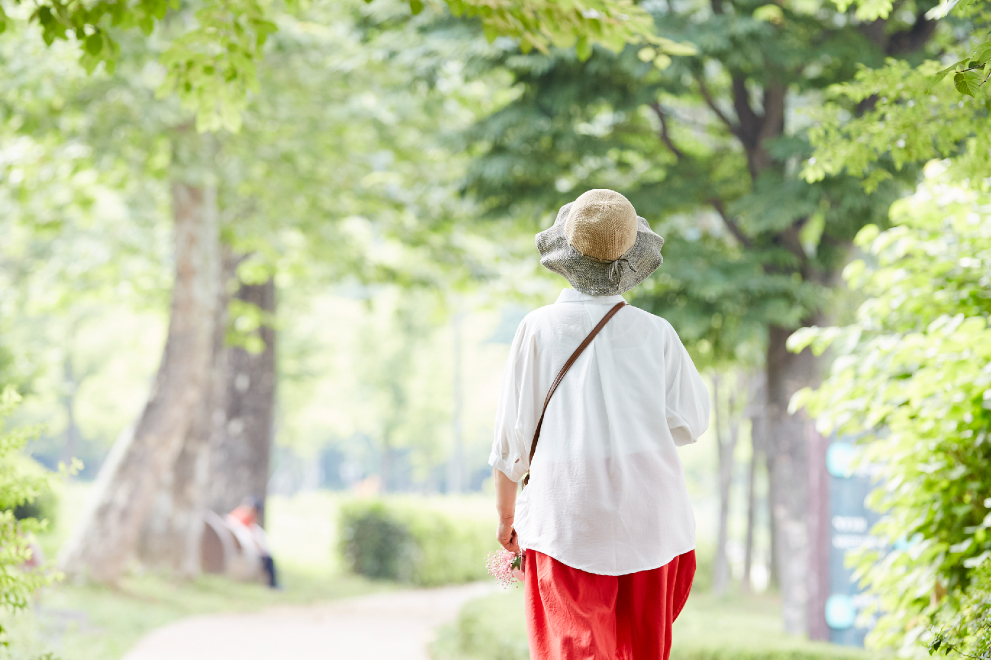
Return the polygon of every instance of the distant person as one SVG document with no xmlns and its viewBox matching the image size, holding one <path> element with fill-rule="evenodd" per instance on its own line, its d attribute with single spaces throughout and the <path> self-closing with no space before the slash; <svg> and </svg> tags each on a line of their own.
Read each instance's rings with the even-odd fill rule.
<svg viewBox="0 0 991 660">
<path fill-rule="evenodd" d="M 269 549 L 268 537 L 262 527 L 258 524 L 262 511 L 262 504 L 257 498 L 248 497 L 243 500 L 241 505 L 232 510 L 227 516 L 228 522 L 234 525 L 240 525 L 248 529 L 261 559 L 263 568 L 268 578 L 268 585 L 272 588 L 278 588 L 275 565 Z"/>
<path fill-rule="evenodd" d="M 668 660 L 673 623 L 687 601 L 695 572 L 695 523 L 677 447 L 695 442 L 707 428 L 710 414 L 708 391 L 673 327 L 665 320 L 625 303 L 622 294 L 645 280 L 661 263 L 661 239 L 622 194 L 609 190 L 590 190 L 560 209 L 553 226 L 535 237 L 543 266 L 564 276 L 573 287 L 564 290 L 555 303 L 528 314 L 520 325 L 511 348 L 500 395 L 494 443 L 489 462 L 493 466 L 499 515 L 498 540 L 506 550 L 523 553 L 525 609 L 532 660 Z M 517 502 L 517 483 L 522 479 L 525 487 Z"/>
</svg>

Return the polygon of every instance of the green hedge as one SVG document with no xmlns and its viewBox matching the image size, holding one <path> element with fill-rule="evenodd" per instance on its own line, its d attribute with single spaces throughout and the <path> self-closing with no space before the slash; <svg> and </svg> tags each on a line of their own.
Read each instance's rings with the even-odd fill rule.
<svg viewBox="0 0 991 660">
<path fill-rule="evenodd" d="M 700 590 L 691 596 L 685 610 L 675 625 L 671 660 L 864 660 L 883 656 L 857 649 L 807 641 L 786 635 L 781 629 L 779 603 L 773 599 L 732 597 L 719 600 Z M 443 628 L 430 651 L 434 660 L 528 660 L 529 656 L 523 612 L 523 594 L 521 589 L 510 589 L 509 593 L 502 593 L 472 601 L 463 608 L 456 622 Z"/>
<path fill-rule="evenodd" d="M 497 549 L 494 520 L 490 517 L 474 515 L 470 512 L 453 510 L 435 498 L 419 497 L 354 500 L 343 505 L 340 512 L 339 549 L 345 565 L 354 573 L 375 579 L 385 579 L 425 586 L 461 583 L 488 578 L 485 564 L 487 554 Z"/>
</svg>

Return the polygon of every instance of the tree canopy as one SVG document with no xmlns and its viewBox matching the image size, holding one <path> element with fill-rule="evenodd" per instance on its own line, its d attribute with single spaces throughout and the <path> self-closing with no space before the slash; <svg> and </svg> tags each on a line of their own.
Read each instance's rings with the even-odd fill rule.
<svg viewBox="0 0 991 660">
<path fill-rule="evenodd" d="M 697 53 L 671 59 L 649 47 L 634 44 L 617 53 L 597 48 L 585 62 L 568 51 L 522 55 L 512 45 L 497 49 L 479 65 L 508 69 L 520 94 L 467 133 L 464 140 L 479 152 L 464 186 L 492 216 L 521 217 L 532 230 L 585 188 L 622 189 L 640 213 L 666 237 L 666 262 L 634 296 L 634 303 L 669 319 L 705 362 L 740 360 L 764 366 L 767 384 L 763 434 L 774 486 L 780 566 L 787 630 L 804 631 L 808 538 L 796 532 L 807 520 L 805 467 L 804 422 L 785 411 L 792 392 L 817 378 L 813 356 L 789 354 L 784 343 L 791 332 L 828 314 L 837 275 L 848 259 L 854 237 L 865 224 L 884 222 L 888 206 L 915 180 L 915 168 L 896 169 L 868 195 L 857 178 L 841 171 L 810 180 L 801 176 L 801 165 L 811 156 L 811 124 L 802 112 L 818 103 L 825 89 L 853 82 L 859 70 L 883 68 L 887 58 L 918 60 L 929 44 L 933 24 L 925 15 L 933 4 L 915 3 L 881 21 L 860 20 L 853 11 L 820 2 L 767 5 L 760 2 L 716 0 L 647 5 L 661 36 L 682 38 L 696 46 Z"/>
<path fill-rule="evenodd" d="M 953 158 L 956 177 L 980 188 L 991 167 L 988 151 L 988 77 L 991 73 L 991 5 L 981 0 L 956 2 L 942 2 L 926 11 L 927 32 L 932 33 L 933 46 L 924 58 L 905 60 L 888 59 L 882 67 L 860 69 L 852 81 L 829 87 L 825 104 L 811 113 L 817 125 L 810 133 L 815 154 L 804 163 L 804 177 L 811 182 L 844 171 L 863 179 L 865 188 L 870 191 L 896 171 L 933 158 Z M 880 23 L 905 9 L 888 2 L 873 0 L 858 4 L 857 15 Z"/>
</svg>

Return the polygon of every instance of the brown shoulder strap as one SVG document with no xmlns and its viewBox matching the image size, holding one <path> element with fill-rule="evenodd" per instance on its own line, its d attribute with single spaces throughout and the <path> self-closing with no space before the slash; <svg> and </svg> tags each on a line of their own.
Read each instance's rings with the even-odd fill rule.
<svg viewBox="0 0 991 660">
<path fill-rule="evenodd" d="M 614 315 L 628 303 L 624 301 L 618 303 L 609 310 L 592 330 L 568 359 L 554 380 L 546 396 L 542 411 L 535 430 L 529 455 L 529 463 L 531 466 L 537 445 L 543 420 L 550 400 L 555 391 L 565 375 L 585 349 L 589 346 L 595 337 Z M 529 471 L 523 480 L 523 486 L 528 485 Z"/>
</svg>

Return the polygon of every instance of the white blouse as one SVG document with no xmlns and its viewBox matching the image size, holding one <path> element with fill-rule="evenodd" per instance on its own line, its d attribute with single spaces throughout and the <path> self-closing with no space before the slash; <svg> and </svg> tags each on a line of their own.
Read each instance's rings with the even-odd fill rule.
<svg viewBox="0 0 991 660">
<path fill-rule="evenodd" d="M 548 406 L 534 458 L 529 484 L 517 500 L 514 525 L 522 548 L 541 552 L 575 568 L 602 575 L 619 575 L 657 568 L 695 547 L 695 521 L 676 447 L 695 442 L 709 425 L 709 392 L 671 324 L 661 318 L 627 305 L 610 320 L 565 376 Z M 528 472 L 531 440 L 548 388 L 569 356 L 621 296 L 591 296 L 566 288 L 555 303 L 532 312 L 520 324 L 511 348 L 502 385 L 490 464 L 517 482 Z"/>
</svg>

